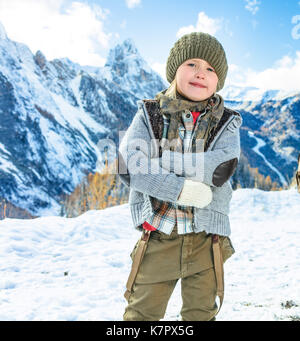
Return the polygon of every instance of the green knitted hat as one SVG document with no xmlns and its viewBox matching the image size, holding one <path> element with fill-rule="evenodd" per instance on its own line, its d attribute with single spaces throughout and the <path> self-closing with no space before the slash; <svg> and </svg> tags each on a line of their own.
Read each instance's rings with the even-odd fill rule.
<svg viewBox="0 0 300 341">
<path fill-rule="evenodd" d="M 170 83 L 174 80 L 178 67 L 186 60 L 194 58 L 199 58 L 206 61 L 214 68 L 218 78 L 218 82 L 216 90 L 217 92 L 223 88 L 228 69 L 228 66 L 224 49 L 218 40 L 214 37 L 207 33 L 199 32 L 193 32 L 183 36 L 178 40 L 176 42 L 171 50 L 167 61 L 166 72 L 167 79 Z"/>
</svg>

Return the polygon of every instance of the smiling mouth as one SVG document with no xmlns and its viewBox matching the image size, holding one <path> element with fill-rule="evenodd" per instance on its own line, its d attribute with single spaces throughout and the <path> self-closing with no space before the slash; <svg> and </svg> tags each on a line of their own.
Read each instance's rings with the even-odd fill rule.
<svg viewBox="0 0 300 341">
<path fill-rule="evenodd" d="M 193 86 L 199 88 L 206 88 L 206 86 L 200 84 L 194 83 L 189 83 Z"/>
</svg>

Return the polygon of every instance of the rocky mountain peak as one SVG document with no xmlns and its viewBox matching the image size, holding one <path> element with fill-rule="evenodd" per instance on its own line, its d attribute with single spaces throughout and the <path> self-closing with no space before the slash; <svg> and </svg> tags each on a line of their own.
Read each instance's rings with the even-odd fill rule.
<svg viewBox="0 0 300 341">
<path fill-rule="evenodd" d="M 118 44 L 113 48 L 109 51 L 107 59 L 105 66 L 113 66 L 114 64 L 118 64 L 123 61 L 124 61 L 129 58 L 136 56 L 138 57 L 139 55 L 138 51 L 132 39 L 128 38 L 120 44 Z"/>
<path fill-rule="evenodd" d="M 38 66 L 43 70 L 47 62 L 46 58 L 43 53 L 39 50 L 38 50 L 35 55 L 34 58 L 35 61 Z"/>
</svg>

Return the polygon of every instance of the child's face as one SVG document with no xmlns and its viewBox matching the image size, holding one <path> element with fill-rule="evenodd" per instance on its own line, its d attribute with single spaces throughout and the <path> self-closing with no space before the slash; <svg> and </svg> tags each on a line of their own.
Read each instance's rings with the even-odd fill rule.
<svg viewBox="0 0 300 341">
<path fill-rule="evenodd" d="M 180 94 L 194 101 L 201 101 L 206 99 L 210 97 L 216 90 L 217 85 L 218 81 L 218 77 L 213 67 L 203 59 L 197 59 L 190 59 L 181 64 L 178 69 L 176 74 L 176 78 L 177 90 Z"/>
</svg>

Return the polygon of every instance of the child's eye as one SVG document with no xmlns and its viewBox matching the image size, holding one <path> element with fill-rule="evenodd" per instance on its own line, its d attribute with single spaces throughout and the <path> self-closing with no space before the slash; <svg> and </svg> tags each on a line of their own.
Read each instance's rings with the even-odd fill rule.
<svg viewBox="0 0 300 341">
<path fill-rule="evenodd" d="M 194 63 L 188 63 L 187 66 L 195 67 L 197 65 Z M 214 69 L 209 67 L 206 69 L 212 72 L 214 72 Z"/>
</svg>

